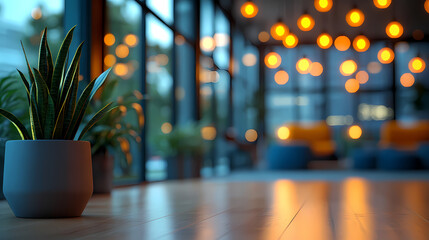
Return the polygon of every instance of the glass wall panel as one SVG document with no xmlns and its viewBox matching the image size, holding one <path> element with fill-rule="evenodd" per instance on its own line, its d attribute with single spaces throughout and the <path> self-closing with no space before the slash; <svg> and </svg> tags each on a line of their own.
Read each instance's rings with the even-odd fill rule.
<svg viewBox="0 0 429 240">
<path fill-rule="evenodd" d="M 173 1 L 175 0 L 147 0 L 145 1 L 148 7 L 164 21 L 168 24 L 172 24 L 174 19 L 173 10 Z"/>
</svg>

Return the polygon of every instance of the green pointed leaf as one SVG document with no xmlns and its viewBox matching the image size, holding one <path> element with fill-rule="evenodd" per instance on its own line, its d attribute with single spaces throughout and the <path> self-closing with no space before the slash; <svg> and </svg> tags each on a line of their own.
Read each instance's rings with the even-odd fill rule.
<svg viewBox="0 0 429 240">
<path fill-rule="evenodd" d="M 25 58 L 28 70 L 30 82 L 32 84 L 34 84 L 34 76 L 28 61 L 27 56 L 22 42 L 21 40 L 21 45 Z"/>
<path fill-rule="evenodd" d="M 63 133 L 67 133 L 68 130 L 71 124 L 72 119 L 75 112 L 76 102 L 78 89 L 79 79 L 78 81 L 79 75 L 79 64 L 78 64 L 72 83 L 69 90 L 70 97 L 67 103 L 66 104 L 65 114 L 64 118 Z"/>
<path fill-rule="evenodd" d="M 22 140 L 27 140 L 31 139 L 31 137 L 27 131 L 27 130 L 24 125 L 20 122 L 18 118 L 11 113 L 5 110 L 1 109 L 0 110 L 0 115 L 8 119 L 15 127 L 20 135 Z"/>
<path fill-rule="evenodd" d="M 44 131 L 44 136 L 47 138 L 52 138 L 54 128 L 55 124 L 55 106 L 53 101 L 50 95 L 48 95 L 48 103 L 45 120 Z"/>
<path fill-rule="evenodd" d="M 30 100 L 29 109 L 30 121 L 32 136 L 33 140 L 39 139 L 43 139 L 43 132 L 41 126 L 38 111 L 37 113 L 37 108 L 35 104 L 36 102 L 35 86 L 34 85 L 31 87 L 30 94 Z"/>
<path fill-rule="evenodd" d="M 112 102 L 108 104 L 96 113 L 93 117 L 87 124 L 80 133 L 78 139 L 76 140 L 81 140 L 88 130 L 93 126 L 109 112 L 117 107 L 110 107 L 112 104 Z"/>
<path fill-rule="evenodd" d="M 92 99 L 95 94 L 98 90 L 103 84 L 111 70 L 111 68 L 109 68 L 100 75 L 95 81 L 94 88 L 92 89 L 90 99 Z"/>
<path fill-rule="evenodd" d="M 70 126 L 66 134 L 66 139 L 73 139 L 77 132 L 80 124 L 83 118 L 85 112 L 90 100 L 90 95 L 95 83 L 95 80 L 92 80 L 87 86 L 82 93 L 76 106 L 75 112 L 72 119 Z"/>
<path fill-rule="evenodd" d="M 72 39 L 75 26 L 67 33 L 67 34 L 61 45 L 55 64 L 54 70 L 52 78 L 50 91 L 51 93 L 52 98 L 56 106 L 56 110 L 59 111 L 59 107 L 60 109 L 62 103 L 59 102 L 60 86 L 62 81 L 64 81 L 63 76 L 63 74 L 65 66 L 65 62 Z"/>
<path fill-rule="evenodd" d="M 30 87 L 28 82 L 26 78 L 25 77 L 25 76 L 21 71 L 17 69 L 18 72 L 24 85 L 25 85 L 26 93 L 27 91 L 27 98 L 30 103 Z"/>
<path fill-rule="evenodd" d="M 83 41 L 78 47 L 74 56 L 71 64 L 65 76 L 65 81 L 64 81 L 60 91 L 61 91 L 61 100 L 59 101 L 63 102 L 67 94 L 67 92 L 69 89 L 70 85 L 72 82 L 76 72 L 79 62 L 81 54 L 83 43 Z M 78 72 L 77 72 L 78 74 L 80 73 Z"/>
<path fill-rule="evenodd" d="M 35 79 L 37 94 L 36 93 L 37 99 L 37 104 L 36 104 L 40 121 L 41 127 L 44 128 L 45 124 L 45 119 L 47 114 L 48 108 L 48 104 L 49 90 L 47 87 L 46 83 L 43 78 L 41 74 L 38 70 L 34 68 L 33 70 L 35 75 Z"/>
<path fill-rule="evenodd" d="M 47 49 L 47 31 L 46 27 L 43 31 L 42 39 L 41 40 L 39 50 L 39 59 L 38 65 L 39 71 L 43 79 L 47 79 L 48 75 L 48 68 Z"/>
<path fill-rule="evenodd" d="M 48 75 L 46 79 L 46 83 L 49 89 L 51 89 L 51 85 L 52 77 L 54 69 L 54 67 L 52 55 L 51 51 L 48 44 L 46 45 L 47 49 L 47 57 L 48 71 Z"/>
</svg>

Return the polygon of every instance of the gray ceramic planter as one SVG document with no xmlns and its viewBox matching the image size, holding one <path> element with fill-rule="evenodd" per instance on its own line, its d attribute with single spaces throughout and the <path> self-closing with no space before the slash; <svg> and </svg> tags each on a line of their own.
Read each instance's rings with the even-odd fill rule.
<svg viewBox="0 0 429 240">
<path fill-rule="evenodd" d="M 37 218 L 77 217 L 81 215 L 93 192 L 91 154 L 90 143 L 85 141 L 55 140 L 18 140 L 6 142 L 4 174 L 4 194 L 12 210 L 17 217 Z"/>
</svg>

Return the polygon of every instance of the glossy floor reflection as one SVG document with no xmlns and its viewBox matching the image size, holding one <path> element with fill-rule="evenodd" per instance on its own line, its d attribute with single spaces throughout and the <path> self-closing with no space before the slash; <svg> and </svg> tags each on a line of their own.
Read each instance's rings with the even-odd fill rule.
<svg viewBox="0 0 429 240">
<path fill-rule="evenodd" d="M 272 182 L 224 181 L 192 181 L 153 183 L 148 185 L 115 189 L 110 196 L 94 196 L 88 205 L 83 217 L 70 219 L 16 219 L 5 201 L 0 202 L 0 239 L 44 239 L 48 238 L 73 239 L 163 239 L 167 240 L 186 239 L 312 239 L 326 240 L 331 239 L 351 240 L 356 239 L 429 239 L 429 181 L 400 181 L 376 182 L 357 177 L 351 177 L 337 182 L 277 180 Z"/>
</svg>

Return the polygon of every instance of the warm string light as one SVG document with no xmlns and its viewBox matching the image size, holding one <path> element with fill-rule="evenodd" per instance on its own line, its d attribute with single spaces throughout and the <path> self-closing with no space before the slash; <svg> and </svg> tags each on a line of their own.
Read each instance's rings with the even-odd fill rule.
<svg viewBox="0 0 429 240">
<path fill-rule="evenodd" d="M 290 131 L 288 127 L 283 126 L 281 127 L 277 130 L 277 135 L 280 140 L 284 140 L 288 139 L 290 135 Z"/>
<path fill-rule="evenodd" d="M 289 28 L 283 23 L 279 21 L 280 22 L 275 23 L 271 28 L 271 36 L 276 40 L 281 40 L 289 34 Z"/>
<path fill-rule="evenodd" d="M 426 0 L 424 4 L 424 8 L 427 13 L 429 13 L 429 0 Z"/>
<path fill-rule="evenodd" d="M 283 45 L 287 48 L 292 48 L 296 47 L 298 43 L 298 39 L 296 35 L 291 33 L 289 33 L 283 40 Z"/>
<path fill-rule="evenodd" d="M 353 74 L 357 69 L 357 65 L 355 61 L 351 60 L 346 60 L 341 64 L 339 69 L 341 74 L 344 76 L 349 76 Z"/>
<path fill-rule="evenodd" d="M 391 0 L 373 0 L 375 6 L 380 9 L 384 9 L 389 7 L 391 3 Z"/>
<path fill-rule="evenodd" d="M 283 85 L 287 83 L 289 79 L 289 76 L 287 72 L 283 70 L 279 70 L 278 73 L 277 71 L 274 77 L 275 82 L 279 85 Z"/>
<path fill-rule="evenodd" d="M 321 63 L 317 62 L 312 62 L 312 64 L 310 66 L 309 72 L 311 75 L 316 77 L 321 75 L 323 72 L 323 67 Z"/>
<path fill-rule="evenodd" d="M 317 11 L 322 12 L 327 12 L 332 8 L 333 4 L 332 0 L 315 0 L 314 3 L 314 5 Z"/>
<path fill-rule="evenodd" d="M 359 90 L 360 86 L 359 81 L 355 79 L 350 79 L 346 81 L 345 86 L 346 91 L 350 93 L 355 93 Z"/>
<path fill-rule="evenodd" d="M 363 70 L 362 70 L 356 73 L 356 81 L 357 79 L 360 84 L 364 84 L 369 81 L 369 76 L 367 72 Z"/>
<path fill-rule="evenodd" d="M 356 139 L 355 140 L 360 138 L 362 134 L 362 130 L 360 126 L 356 125 L 352 125 L 354 126 L 350 126 L 348 130 L 349 137 L 352 139 Z"/>
<path fill-rule="evenodd" d="M 297 21 L 297 24 L 300 30 L 303 31 L 308 31 L 312 30 L 315 24 L 315 22 L 311 15 L 307 14 L 303 14 Z"/>
<path fill-rule="evenodd" d="M 380 63 L 387 64 L 391 63 L 394 59 L 395 54 L 394 53 L 392 49 L 386 47 L 381 49 L 380 49 L 377 55 L 377 57 L 380 62 Z"/>
<path fill-rule="evenodd" d="M 275 52 L 270 52 L 265 56 L 264 61 L 267 67 L 273 69 L 279 67 L 281 63 L 281 58 L 279 54 Z"/>
<path fill-rule="evenodd" d="M 269 41 L 270 37 L 269 33 L 264 31 L 263 31 L 259 33 L 258 36 L 259 41 L 264 43 Z"/>
<path fill-rule="evenodd" d="M 414 76 L 410 73 L 404 73 L 400 78 L 400 82 L 402 86 L 406 87 L 410 87 L 414 85 L 415 80 Z"/>
<path fill-rule="evenodd" d="M 242 15 L 246 18 L 252 18 L 256 16 L 258 12 L 258 7 L 253 2 L 249 1 L 247 2 L 245 2 L 241 7 L 241 11 Z"/>
<path fill-rule="evenodd" d="M 333 42 L 333 41 L 332 37 L 328 34 L 327 33 L 323 33 L 318 36 L 317 41 L 318 46 L 323 49 L 327 49 L 330 48 Z"/>
<path fill-rule="evenodd" d="M 391 21 L 386 27 L 386 34 L 391 38 L 398 38 L 402 36 L 403 32 L 403 27 L 400 23 L 396 21 Z"/>
<path fill-rule="evenodd" d="M 304 58 L 299 59 L 296 64 L 296 68 L 299 73 L 301 74 L 305 74 L 309 73 L 309 70 L 312 63 L 310 59 L 304 57 Z"/>
<path fill-rule="evenodd" d="M 413 73 L 420 73 L 424 71 L 426 66 L 425 62 L 422 58 L 418 57 L 413 57 L 409 62 L 408 66 L 409 70 Z"/>
<path fill-rule="evenodd" d="M 255 142 L 258 138 L 258 134 L 256 130 L 252 129 L 248 129 L 245 133 L 245 139 L 249 142 Z"/>
<path fill-rule="evenodd" d="M 334 44 L 335 48 L 340 51 L 347 51 L 349 48 L 351 43 L 349 38 L 345 36 L 339 36 L 335 39 Z"/>
<path fill-rule="evenodd" d="M 368 50 L 370 46 L 370 42 L 367 37 L 364 36 L 364 35 L 360 35 L 356 37 L 355 38 L 353 41 L 353 48 L 358 52 L 364 52 Z"/>
<path fill-rule="evenodd" d="M 352 27 L 358 27 L 362 25 L 365 19 L 365 17 L 362 11 L 356 8 L 349 11 L 346 16 L 346 20 L 348 24 Z"/>
</svg>

